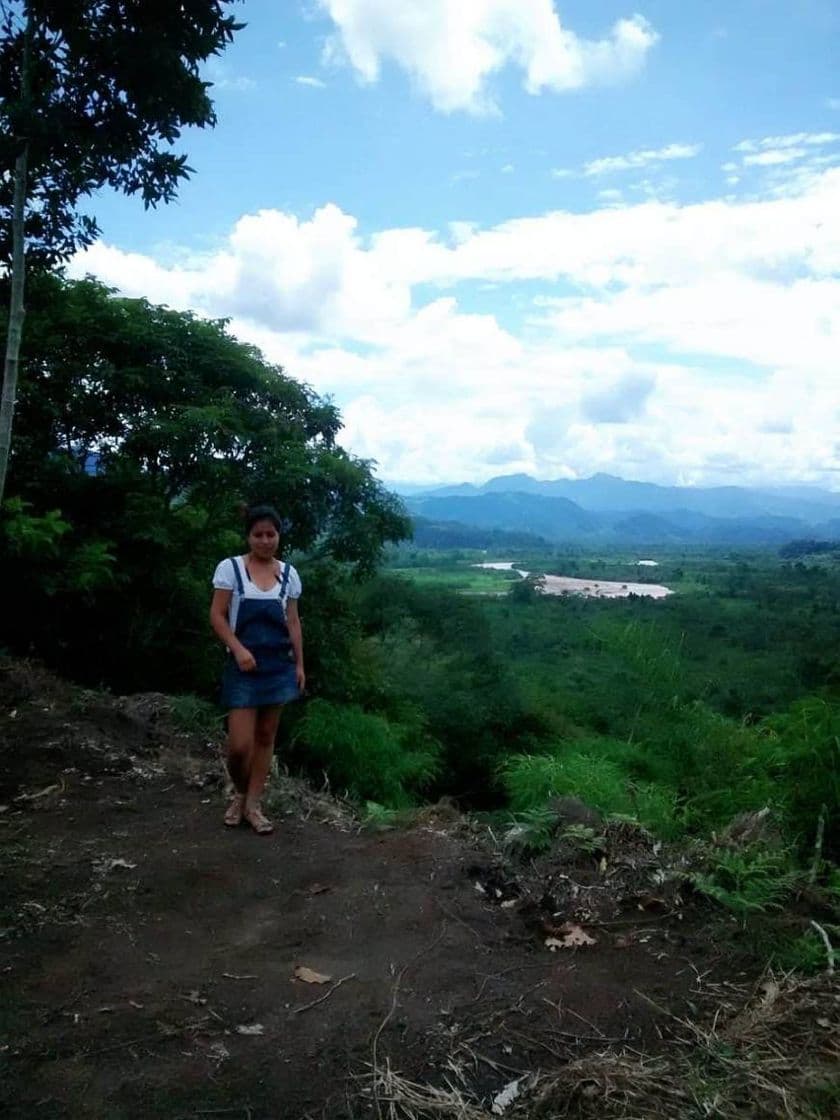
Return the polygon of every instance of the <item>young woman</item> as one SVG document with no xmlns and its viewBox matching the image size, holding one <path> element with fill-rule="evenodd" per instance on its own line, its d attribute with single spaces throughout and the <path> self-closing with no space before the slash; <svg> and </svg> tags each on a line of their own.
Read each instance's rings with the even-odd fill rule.
<svg viewBox="0 0 840 1120">
<path fill-rule="evenodd" d="M 224 559 L 216 569 L 213 580 L 214 591 L 210 612 L 210 625 L 229 651 L 223 675 L 222 700 L 228 711 L 227 767 L 236 790 L 223 820 L 227 826 L 236 827 L 245 819 L 258 834 L 270 834 L 274 827 L 262 812 L 260 802 L 267 780 L 282 705 L 298 697 L 305 687 L 301 626 L 298 611 L 301 582 L 295 568 L 276 559 L 282 523 L 275 509 L 267 504 L 251 507 L 245 515 L 248 554 Z"/>
</svg>

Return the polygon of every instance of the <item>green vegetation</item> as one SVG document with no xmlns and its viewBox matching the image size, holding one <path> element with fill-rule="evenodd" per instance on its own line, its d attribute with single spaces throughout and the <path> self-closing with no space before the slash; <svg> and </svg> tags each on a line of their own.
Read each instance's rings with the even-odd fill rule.
<svg viewBox="0 0 840 1120">
<path fill-rule="evenodd" d="M 224 325 L 113 295 L 99 284 L 44 277 L 32 285 L 26 368 L 9 496 L 0 521 L 0 571 L 11 587 L 22 571 L 39 593 L 12 603 L 5 632 L 9 651 L 34 654 L 81 683 L 128 691 L 154 689 L 175 695 L 175 716 L 183 726 L 209 727 L 221 655 L 206 626 L 210 576 L 217 561 L 239 548 L 236 501 L 274 497 L 288 519 L 286 543 L 302 573 L 310 700 L 289 710 L 282 726 L 284 760 L 365 804 L 374 824 L 446 795 L 465 808 L 498 814 L 521 848 L 535 851 L 551 842 L 550 799 L 574 795 L 604 816 L 635 820 L 659 837 L 695 844 L 694 887 L 741 915 L 770 910 L 806 881 L 830 895 L 829 930 L 838 892 L 829 885 L 840 842 L 840 564 L 837 552 L 657 554 L 658 567 L 639 567 L 637 555 L 557 550 L 528 538 L 519 552 L 423 549 L 414 541 L 383 548 L 409 531 L 400 503 L 374 480 L 369 465 L 350 456 L 335 443 L 341 421 L 334 407 L 232 338 Z M 476 564 L 513 559 L 517 569 L 616 581 L 663 583 L 676 592 L 665 600 L 546 597 L 514 572 L 476 568 Z M 772 829 L 763 845 L 717 849 L 711 841 L 740 816 L 765 810 Z M 817 953 L 809 934 L 796 951 L 803 957 Z"/>
<path fill-rule="evenodd" d="M 0 414 L 0 501 L 4 495 L 25 311 L 24 294 L 26 271 L 69 259 L 78 248 L 92 244 L 100 233 L 95 218 L 78 212 L 79 204 L 105 186 L 141 198 L 146 208 L 171 201 L 190 172 L 186 155 L 172 150 L 184 129 L 212 127 L 217 120 L 200 64 L 223 51 L 241 26 L 227 10 L 232 0 L 194 0 L 188 5 L 139 6 L 129 13 L 122 3 L 77 0 L 72 4 L 50 0 L 8 0 L 0 6 L 0 136 L 4 173 L 0 178 L 0 250 L 9 308 Z"/>
<path fill-rule="evenodd" d="M 406 535 L 409 527 L 397 500 L 373 478 L 368 464 L 347 454 L 335 441 L 341 422 L 336 408 L 230 335 L 224 322 L 203 320 L 134 299 L 119 299 L 95 281 L 69 282 L 43 275 L 30 285 L 25 357 L 7 499 L 0 524 L 0 573 L 15 586 L 21 574 L 38 593 L 22 597 L 8 615 L 3 637 L 12 651 L 34 651 L 54 667 L 84 683 L 128 691 L 146 688 L 173 693 L 195 691 L 211 698 L 221 661 L 217 644 L 206 639 L 209 582 L 216 563 L 242 546 L 237 503 L 274 496 L 288 521 L 286 546 L 305 549 L 322 563 L 341 562 L 359 573 L 372 570 L 383 542 Z"/>
<path fill-rule="evenodd" d="M 658 569 L 640 569 L 628 557 L 544 554 L 518 557 L 516 566 L 617 579 L 653 579 L 681 589 L 667 600 L 554 598 L 522 593 L 528 586 L 504 572 L 480 572 L 472 566 L 488 555 L 464 550 L 448 555 L 401 546 L 386 573 L 346 593 L 345 610 L 359 620 L 346 659 L 355 665 L 352 701 L 397 721 L 402 705 L 422 714 L 426 734 L 438 744 L 438 768 L 422 789 L 429 796 L 452 794 L 468 805 L 538 813 L 550 796 L 572 793 L 606 814 L 634 818 L 663 838 L 710 835 L 742 812 L 769 807 L 787 842 L 804 854 L 812 846 L 824 803 L 826 845 L 836 851 L 838 790 L 838 658 L 840 569 L 787 563 L 768 553 L 743 557 L 715 554 L 662 557 Z M 476 594 L 475 573 L 490 580 L 488 595 Z M 510 591 L 500 599 L 497 580 Z M 358 794 L 380 800 L 370 788 Z"/>
</svg>

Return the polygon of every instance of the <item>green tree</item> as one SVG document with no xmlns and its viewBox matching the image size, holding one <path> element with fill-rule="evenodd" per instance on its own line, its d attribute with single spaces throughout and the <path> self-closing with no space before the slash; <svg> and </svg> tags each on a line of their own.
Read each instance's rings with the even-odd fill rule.
<svg viewBox="0 0 840 1120">
<path fill-rule="evenodd" d="M 284 544 L 366 572 L 374 566 L 384 541 L 406 537 L 410 528 L 399 501 L 372 476 L 369 464 L 350 455 L 336 443 L 341 420 L 335 406 L 265 361 L 257 350 L 231 337 L 223 321 L 209 321 L 133 299 L 118 298 L 95 280 L 70 282 L 39 274 L 31 287 L 31 342 L 27 348 L 9 490 L 22 504 L 7 512 L 0 566 L 11 579 L 27 548 L 27 579 L 53 592 L 37 597 L 9 621 L 8 639 L 13 648 L 33 650 L 72 674 L 125 687 L 208 687 L 216 668 L 206 626 L 209 579 L 216 561 L 241 547 L 237 510 L 239 501 L 273 500 L 287 520 Z M 62 578 L 57 578 L 54 554 L 36 545 L 53 523 L 38 521 L 57 508 L 69 529 L 60 539 Z"/>
<path fill-rule="evenodd" d="M 198 66 L 210 56 L 222 52 L 239 26 L 228 12 L 234 0 L 73 0 L 5 0 L 0 17 L 0 175 L 0 256 L 11 273 L 9 319 L 0 410 L 0 501 L 4 492 L 15 405 L 24 311 L 25 253 L 31 263 L 54 264 L 97 237 L 96 219 L 78 212 L 79 200 L 106 186 L 130 194 L 140 194 L 146 207 L 173 199 L 180 181 L 189 174 L 186 157 L 171 150 L 185 126 L 213 126 L 216 117 Z"/>
</svg>

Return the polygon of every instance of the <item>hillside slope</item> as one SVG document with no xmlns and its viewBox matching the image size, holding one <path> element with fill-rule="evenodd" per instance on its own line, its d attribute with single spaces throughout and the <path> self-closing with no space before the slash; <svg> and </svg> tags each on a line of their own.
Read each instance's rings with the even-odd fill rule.
<svg viewBox="0 0 840 1120">
<path fill-rule="evenodd" d="M 622 826 L 607 834 L 604 868 L 583 852 L 554 853 L 534 869 L 508 867 L 468 823 L 449 810 L 428 810 L 407 830 L 363 832 L 345 805 L 287 778 L 276 781 L 272 806 L 281 826 L 271 839 L 221 828 L 222 788 L 215 745 L 176 730 L 166 697 L 109 698 L 71 689 L 31 666 L 6 663 L 0 676 L 0 742 L 3 773 L 1 824 L 5 864 L 0 961 L 2 992 L 0 1107 L 6 1117 L 131 1118 L 225 1115 L 260 1120 L 378 1116 L 490 1117 L 493 1098 L 517 1080 L 512 1115 L 623 1116 L 623 1097 L 593 1086 L 605 1071 L 637 1063 L 638 1115 L 703 1116 L 703 1078 L 693 1095 L 671 1084 L 668 1108 L 658 1114 L 663 1089 L 647 1083 L 653 1070 L 707 1060 L 699 1035 L 685 1039 L 688 1018 L 728 1028 L 754 992 L 745 958 L 727 959 L 738 946 L 738 928 L 725 923 L 720 937 L 709 937 L 710 911 L 654 884 L 659 856 L 645 835 Z M 772 998 L 775 1030 L 787 1033 L 787 1091 L 794 1108 L 822 1084 L 831 1035 L 801 1008 L 837 1017 L 838 1004 L 825 982 L 787 983 Z M 732 1081 L 731 1101 L 741 1104 L 717 1115 L 763 1116 L 764 1089 Z M 730 1101 L 725 1069 L 716 1069 L 718 1099 Z M 731 1035 L 728 1054 L 740 1053 L 740 1035 Z M 301 965 L 320 974 L 321 984 L 298 972 Z M 792 1019 L 803 1037 L 791 1041 Z"/>
</svg>

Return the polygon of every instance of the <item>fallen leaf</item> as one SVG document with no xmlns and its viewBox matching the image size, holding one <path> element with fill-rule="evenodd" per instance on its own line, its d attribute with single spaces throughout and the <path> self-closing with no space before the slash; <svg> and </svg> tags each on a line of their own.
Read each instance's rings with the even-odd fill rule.
<svg viewBox="0 0 840 1120">
<path fill-rule="evenodd" d="M 329 975 L 319 973 L 305 966 L 295 966 L 294 973 L 294 978 L 306 983 L 315 984 L 325 984 L 333 978 Z"/>
<path fill-rule="evenodd" d="M 223 1042 L 217 1041 L 209 1045 L 208 1052 L 211 1058 L 217 1062 L 221 1062 L 230 1058 L 230 1052 Z"/>
<path fill-rule="evenodd" d="M 36 792 L 21 794 L 14 798 L 14 802 L 25 802 L 29 801 L 34 802 L 54 792 L 64 792 L 63 782 L 49 785 Z"/>
<path fill-rule="evenodd" d="M 519 1095 L 520 1091 L 519 1087 L 521 1079 L 516 1079 L 508 1084 L 494 1097 L 491 1110 L 494 1115 L 499 1115 L 503 1114 L 507 1107 L 514 1102 Z"/>
<path fill-rule="evenodd" d="M 516 906 L 517 902 L 517 899 L 509 899 L 501 902 L 501 908 L 506 909 L 510 909 Z"/>
<path fill-rule="evenodd" d="M 646 894 L 639 897 L 637 903 L 637 908 L 641 910 L 653 911 L 664 910 L 668 910 L 668 904 L 665 899 L 651 894 Z"/>
<path fill-rule="evenodd" d="M 258 1024 L 237 1025 L 236 1032 L 241 1035 L 250 1036 L 259 1036 L 264 1034 L 264 1025 L 256 1023 Z"/>
<path fill-rule="evenodd" d="M 545 940 L 545 946 L 552 951 L 559 949 L 577 948 L 596 944 L 596 939 L 587 934 L 580 926 L 567 922 L 564 926 L 559 927 L 558 932 L 563 935 L 559 937 L 550 937 Z"/>
<path fill-rule="evenodd" d="M 100 874 L 106 874 L 116 869 L 128 870 L 132 870 L 137 867 L 137 863 L 132 863 L 122 858 L 105 858 L 93 862 L 93 867 L 96 872 Z"/>
<path fill-rule="evenodd" d="M 781 993 L 781 987 L 774 981 L 770 980 L 761 985 L 761 1006 L 763 1010 L 770 1008 L 776 1001 Z"/>
</svg>

